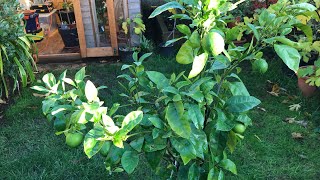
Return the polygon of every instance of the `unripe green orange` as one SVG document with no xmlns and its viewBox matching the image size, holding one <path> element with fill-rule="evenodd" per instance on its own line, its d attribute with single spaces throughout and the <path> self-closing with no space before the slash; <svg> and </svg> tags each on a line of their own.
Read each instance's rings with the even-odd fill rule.
<svg viewBox="0 0 320 180">
<path fill-rule="evenodd" d="M 254 61 L 252 65 L 252 68 L 253 70 L 262 74 L 266 72 L 268 69 L 268 62 L 267 64 L 266 60 L 262 59 L 258 59 Z"/>
<path fill-rule="evenodd" d="M 68 133 L 66 136 L 66 144 L 70 147 L 74 148 L 79 146 L 82 142 L 83 141 L 83 137 L 84 137 L 82 133 L 77 132 L 75 133 Z"/>
<path fill-rule="evenodd" d="M 233 131 L 240 134 L 241 134 L 245 132 L 246 128 L 246 126 L 245 125 L 241 123 L 238 123 L 234 126 Z"/>
</svg>

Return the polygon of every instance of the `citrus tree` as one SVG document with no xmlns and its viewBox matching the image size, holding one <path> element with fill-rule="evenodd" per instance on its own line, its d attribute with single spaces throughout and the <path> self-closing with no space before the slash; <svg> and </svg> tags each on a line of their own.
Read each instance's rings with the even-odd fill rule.
<svg viewBox="0 0 320 180">
<path fill-rule="evenodd" d="M 176 56 L 176 61 L 187 66 L 178 74 L 173 73 L 168 77 L 159 71 L 147 71 L 143 64 L 144 60 L 149 57 L 152 53 L 145 54 L 139 58 L 137 53 L 133 54 L 134 64 L 121 66 L 124 73 L 118 77 L 127 80 L 128 84 L 120 83 L 124 90 L 120 95 L 128 100 L 129 105 L 135 110 L 124 116 L 116 113 L 121 106 L 116 102 L 110 109 L 104 107 L 98 96 L 98 92 L 102 87 L 96 88 L 91 81 L 84 81 L 85 76 L 85 68 L 81 69 L 75 76 L 74 80 L 67 78 L 65 71 L 57 80 L 52 74 L 48 74 L 43 77 L 45 86 L 34 86 L 33 89 L 48 93 L 43 103 L 43 111 L 47 118 L 55 122 L 57 134 L 66 134 L 66 143 L 73 148 L 79 145 L 84 135 L 84 151 L 89 158 L 99 153 L 105 157 L 105 166 L 110 173 L 125 171 L 131 174 L 137 166 L 142 154 L 153 169 L 159 172 L 159 168 L 167 168 L 167 176 L 172 179 L 223 179 L 226 171 L 237 174 L 236 164 L 227 155 L 235 151 L 237 143 L 243 139 L 246 128 L 251 125 L 252 121 L 248 115 L 249 111 L 260 104 L 259 100 L 251 95 L 238 75 L 241 71 L 239 64 L 245 61 L 252 61 L 254 70 L 263 73 L 267 70 L 267 63 L 263 58 L 263 49 L 269 46 L 274 47 L 276 52 L 288 67 L 294 70 L 299 61 L 297 48 L 293 48 L 280 39 L 285 37 L 274 37 L 278 34 L 285 36 L 288 31 L 296 26 L 295 15 L 313 11 L 313 6 L 307 3 L 299 4 L 293 4 L 288 1 L 282 1 L 257 15 L 256 19 L 251 20 L 231 29 L 227 28 L 225 23 L 228 19 L 228 14 L 242 2 L 232 3 L 228 1 L 209 0 L 197 1 L 183 0 L 170 2 L 158 7 L 150 16 L 151 19 L 165 11 L 175 9 L 176 13 L 169 18 L 189 20 L 189 24 L 178 24 L 177 28 L 184 36 L 171 40 L 167 43 L 171 43 L 181 40 L 185 40 Z M 241 46 L 236 46 L 233 42 L 239 35 L 245 33 L 254 34 L 249 42 Z M 283 12 L 277 13 L 271 8 L 283 7 Z M 267 29 L 274 25 L 278 28 Z"/>
</svg>

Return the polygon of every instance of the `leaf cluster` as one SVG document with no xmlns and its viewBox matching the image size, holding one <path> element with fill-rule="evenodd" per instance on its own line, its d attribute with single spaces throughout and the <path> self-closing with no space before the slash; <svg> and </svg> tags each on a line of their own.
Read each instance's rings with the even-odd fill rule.
<svg viewBox="0 0 320 180">
<path fill-rule="evenodd" d="M 17 13 L 18 5 L 17 1 L 11 0 L 3 2 L 0 3 L 0 79 L 0 98 L 9 98 L 9 95 L 21 86 L 26 87 L 29 81 L 33 82 L 35 78 L 33 72 L 36 68 L 33 58 L 31 54 L 31 50 L 33 47 L 33 42 L 26 35 L 24 31 L 24 27 L 22 21 L 23 14 Z"/>
</svg>

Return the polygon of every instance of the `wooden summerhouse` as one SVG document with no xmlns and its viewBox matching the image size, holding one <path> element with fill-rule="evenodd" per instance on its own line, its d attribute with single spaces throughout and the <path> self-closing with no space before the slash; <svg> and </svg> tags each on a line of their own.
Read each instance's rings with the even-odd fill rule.
<svg viewBox="0 0 320 180">
<path fill-rule="evenodd" d="M 37 42 L 40 60 L 53 60 L 61 59 L 70 60 L 91 57 L 97 57 L 114 56 L 118 55 L 118 44 L 121 43 L 118 39 L 121 20 L 125 19 L 129 17 L 132 18 L 138 14 L 141 14 L 141 4 L 140 0 L 69 0 L 68 2 L 65 0 L 52 0 L 53 7 L 47 12 L 40 12 L 44 10 L 39 10 L 39 23 L 42 29 L 44 29 L 44 38 L 39 42 Z M 20 2 L 25 9 L 33 9 L 34 4 L 38 4 L 47 3 L 47 2 L 33 0 L 33 3 L 29 0 L 20 0 Z M 72 9 L 65 12 L 65 8 L 68 4 L 73 6 Z M 73 41 L 71 36 L 77 36 L 74 39 L 75 43 L 70 45 L 65 44 Z M 68 31 L 63 31 L 63 28 L 70 30 L 66 33 Z M 42 5 L 41 5 L 37 7 L 41 9 Z"/>
</svg>

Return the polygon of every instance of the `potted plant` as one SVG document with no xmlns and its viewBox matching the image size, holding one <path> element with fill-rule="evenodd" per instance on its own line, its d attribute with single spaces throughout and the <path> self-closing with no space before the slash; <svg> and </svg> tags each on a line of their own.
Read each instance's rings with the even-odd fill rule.
<svg viewBox="0 0 320 180">
<path fill-rule="evenodd" d="M 178 22 L 179 18 L 178 19 L 179 13 L 184 14 L 185 12 L 178 9 L 173 8 L 156 17 L 157 27 L 161 36 L 159 36 L 158 41 L 159 54 L 162 56 L 166 57 L 170 57 L 174 55 L 177 51 L 178 41 L 184 39 L 184 37 L 183 32 L 181 35 L 179 28 L 182 26 L 178 27 L 177 26 L 178 23 L 184 24 L 190 24 L 190 21 L 186 20 L 182 23 L 182 19 Z"/>
<path fill-rule="evenodd" d="M 73 3 L 72 2 L 64 1 L 62 4 L 62 9 L 59 9 L 57 13 L 58 13 L 58 15 L 60 22 L 67 22 L 69 24 L 73 24 L 71 23 L 75 22 L 75 18 L 74 11 Z"/>
<path fill-rule="evenodd" d="M 298 79 L 298 86 L 302 93 L 305 97 L 309 97 L 313 95 L 317 88 L 318 87 L 320 87 L 320 58 L 314 62 L 314 65 L 304 66 L 300 67 L 297 73 Z"/>
<path fill-rule="evenodd" d="M 73 4 L 74 3 L 65 1 L 64 3 L 63 1 L 62 7 L 63 9 L 58 11 L 59 16 L 61 24 L 60 25 L 58 29 L 59 31 L 59 33 L 63 41 L 66 48 L 69 48 L 79 46 L 78 34 L 77 31 L 74 13 L 73 10 Z"/>
<path fill-rule="evenodd" d="M 120 24 L 123 32 L 125 35 L 125 42 L 123 45 L 119 45 L 119 56 L 121 61 L 126 62 L 133 62 L 132 56 L 134 51 L 136 51 L 140 48 L 138 48 L 138 44 L 134 44 L 132 41 L 132 34 L 135 34 L 141 37 L 145 31 L 146 29 L 142 19 L 141 20 L 142 15 L 138 15 L 132 19 L 128 18 Z"/>
</svg>

